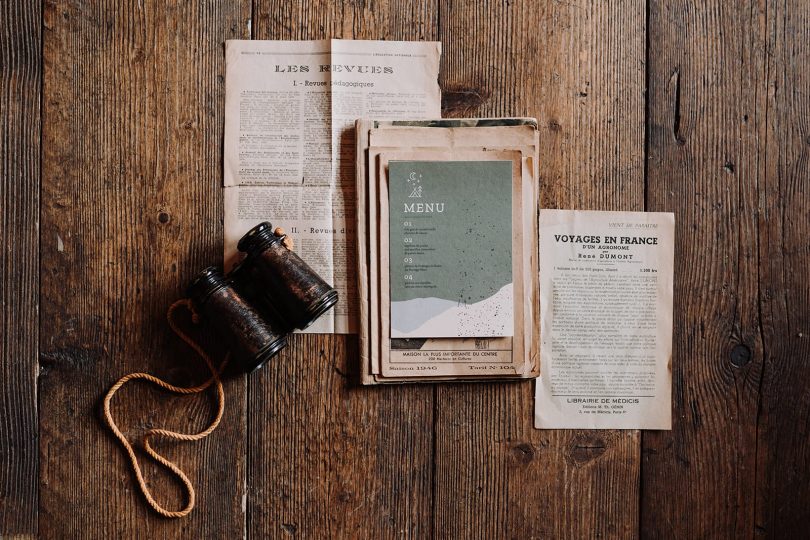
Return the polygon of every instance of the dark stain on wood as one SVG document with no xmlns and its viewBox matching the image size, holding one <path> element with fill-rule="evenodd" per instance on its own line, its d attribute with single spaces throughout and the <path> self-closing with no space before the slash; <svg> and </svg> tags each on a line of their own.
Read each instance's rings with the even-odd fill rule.
<svg viewBox="0 0 810 540">
<path fill-rule="evenodd" d="M 732 365 L 738 368 L 744 367 L 746 365 L 752 360 L 752 352 L 750 348 L 743 344 L 738 344 L 733 346 L 729 355 Z"/>
<path fill-rule="evenodd" d="M 40 354 L 39 361 L 41 367 L 48 368 L 79 370 L 91 369 L 96 364 L 100 362 L 107 356 L 105 351 L 91 348 L 75 347 L 70 346 L 49 351 L 44 351 Z"/>
<path fill-rule="evenodd" d="M 534 459 L 535 455 L 534 449 L 531 443 L 524 442 L 514 446 L 515 453 L 518 459 L 518 461 L 525 465 L 530 463 Z"/>
<path fill-rule="evenodd" d="M 491 92 L 484 88 L 480 88 L 459 86 L 442 87 L 442 117 L 474 117 L 477 110 L 481 108 L 490 98 Z"/>
<path fill-rule="evenodd" d="M 575 435 L 569 446 L 567 454 L 567 458 L 572 465 L 580 467 L 601 457 L 608 450 L 608 444 L 601 436 L 587 433 L 580 433 Z"/>
<path fill-rule="evenodd" d="M 671 79 L 672 87 L 673 85 L 673 102 L 672 106 L 673 110 L 672 131 L 673 136 L 678 145 L 682 145 L 686 143 L 686 139 L 681 130 L 681 81 L 680 70 L 676 68 L 673 72 Z"/>
</svg>

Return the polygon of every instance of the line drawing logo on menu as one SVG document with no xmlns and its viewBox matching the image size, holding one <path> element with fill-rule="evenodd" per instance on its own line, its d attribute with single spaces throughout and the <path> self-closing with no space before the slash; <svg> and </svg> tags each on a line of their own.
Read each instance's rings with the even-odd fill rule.
<svg viewBox="0 0 810 540">
<path fill-rule="evenodd" d="M 422 175 L 418 174 L 412 170 L 407 180 L 408 184 L 412 187 L 411 195 L 410 193 L 409 198 L 422 198 L 423 190 L 421 183 Z"/>
</svg>

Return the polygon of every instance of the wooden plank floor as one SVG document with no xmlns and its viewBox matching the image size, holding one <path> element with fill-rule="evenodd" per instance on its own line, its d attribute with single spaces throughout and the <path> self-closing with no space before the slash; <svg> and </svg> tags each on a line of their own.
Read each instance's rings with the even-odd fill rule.
<svg viewBox="0 0 810 540">
<path fill-rule="evenodd" d="M 0 519 L 0 536 L 58 538 L 588 538 L 800 538 L 810 530 L 810 123 L 810 4 L 801 0 L 613 1 L 561 0 L 251 0 L 129 1 L 20 0 L 0 3 Z M 197 509 L 185 520 L 166 520 L 147 510 L 122 451 L 100 422 L 99 404 L 105 390 L 123 373 L 143 369 L 176 381 L 205 376 L 193 354 L 167 330 L 165 312 L 197 270 L 220 258 L 222 237 L 222 155 L 225 39 L 305 39 L 326 38 L 441 40 L 445 116 L 537 116 L 541 127 L 541 207 L 673 211 L 677 222 L 672 432 L 533 430 L 531 384 L 483 384 L 358 388 L 351 385 L 357 354 L 357 340 L 344 336 L 296 336 L 280 358 L 261 372 L 227 382 L 223 426 L 202 442 L 160 446 L 190 474 L 198 493 Z M 116 411 L 130 439 L 157 425 L 187 431 L 201 428 L 213 409 L 210 397 L 173 398 L 137 384 L 118 394 Z M 181 490 L 158 466 L 146 464 L 147 480 L 164 506 L 181 507 Z"/>
</svg>

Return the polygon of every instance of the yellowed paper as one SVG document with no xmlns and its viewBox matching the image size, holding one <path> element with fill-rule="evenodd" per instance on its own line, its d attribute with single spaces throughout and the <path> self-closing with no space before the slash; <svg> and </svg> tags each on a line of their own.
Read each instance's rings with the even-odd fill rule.
<svg viewBox="0 0 810 540">
<path fill-rule="evenodd" d="M 614 429 L 671 429 L 671 379 L 674 219 L 673 213 L 612 212 L 541 210 L 539 214 L 539 254 L 541 338 L 541 374 L 536 383 L 535 406 L 535 427 L 540 428 Z"/>
<path fill-rule="evenodd" d="M 511 125 L 503 119 L 459 119 L 455 120 L 435 120 L 424 122 L 358 121 L 357 158 L 358 229 L 360 280 L 359 293 L 363 324 L 360 328 L 360 355 L 363 383 L 428 381 L 490 379 L 498 376 L 491 373 L 483 375 L 438 375 L 427 371 L 406 373 L 401 377 L 381 375 L 381 344 L 379 264 L 380 244 L 378 229 L 380 218 L 377 190 L 379 155 L 410 151 L 445 153 L 452 151 L 490 151 L 509 150 L 522 152 L 523 201 L 524 219 L 522 239 L 528 265 L 526 275 L 537 276 L 536 204 L 538 183 L 536 154 L 538 145 L 536 122 L 532 119 L 513 119 L 515 123 Z M 519 377 L 535 377 L 539 371 L 538 335 L 539 331 L 538 297 L 536 281 L 525 295 L 526 313 L 532 314 L 526 320 L 533 323 L 532 331 L 524 334 L 526 362 Z M 477 343 L 475 347 L 497 350 L 511 349 L 511 345 L 494 341 L 490 343 Z M 429 340 L 421 346 L 422 350 L 439 349 L 442 345 Z"/>
<path fill-rule="evenodd" d="M 436 42 L 362 41 L 341 40 L 285 41 L 233 40 L 226 42 L 226 106 L 224 153 L 225 265 L 228 269 L 237 259 L 236 242 L 248 229 L 263 220 L 285 228 L 295 239 L 297 252 L 340 292 L 338 306 L 306 330 L 310 333 L 349 333 L 357 331 L 354 119 L 369 115 L 393 118 L 428 118 L 440 115 L 440 91 L 437 83 L 441 45 Z"/>
</svg>

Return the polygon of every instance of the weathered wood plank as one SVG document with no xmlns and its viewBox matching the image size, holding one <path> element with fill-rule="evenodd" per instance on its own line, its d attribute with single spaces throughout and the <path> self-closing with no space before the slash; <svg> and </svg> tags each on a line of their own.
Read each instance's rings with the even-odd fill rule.
<svg viewBox="0 0 810 540">
<path fill-rule="evenodd" d="M 248 535 L 258 538 L 287 536 L 349 538 L 431 537 L 431 495 L 433 427 L 433 387 L 404 386 L 393 388 L 358 388 L 350 382 L 357 379 L 357 340 L 343 336 L 299 336 L 294 336 L 288 349 L 270 365 L 249 377 L 248 502 Z M 435 9 L 432 1 L 337 2 L 313 1 L 294 3 L 279 0 L 254 3 L 254 37 L 260 39 L 311 39 L 333 38 L 435 40 Z"/>
<path fill-rule="evenodd" d="M 446 113 L 454 115 L 497 116 L 523 115 L 537 117 L 541 126 L 541 207 L 642 210 L 644 206 L 644 90 L 645 28 L 644 3 L 638 0 L 618 2 L 526 2 L 457 2 L 441 6 L 440 35 L 445 51 L 441 83 L 446 92 Z M 437 388 L 435 503 L 436 535 L 451 538 L 534 538 L 635 537 L 638 528 L 639 436 L 636 431 L 539 431 L 532 428 L 533 384 L 444 385 Z"/>
<path fill-rule="evenodd" d="M 134 370 L 147 370 L 182 385 L 206 375 L 200 361 L 172 335 L 165 322 L 165 312 L 197 270 L 222 258 L 221 147 L 224 94 L 224 39 L 246 35 L 250 8 L 248 1 L 227 5 L 214 1 L 158 3 L 134 1 L 128 2 L 80 3 L 51 0 L 44 5 L 44 71 L 42 209 L 41 441 L 40 533 L 44 537 L 120 538 L 127 537 L 242 537 L 244 529 L 245 380 L 239 379 L 226 384 L 226 412 L 221 427 L 209 438 L 197 443 L 159 445 L 188 473 L 197 488 L 197 510 L 186 520 L 166 520 L 151 512 L 138 491 L 125 454 L 99 421 L 100 398 L 119 376 Z M 172 398 L 135 384 L 118 394 L 113 408 L 125 432 L 136 441 L 146 427 L 163 426 L 184 431 L 198 429 L 210 419 L 213 400 L 202 397 Z M 159 501 L 171 508 L 183 507 L 177 483 L 145 458 L 147 478 Z"/>
<path fill-rule="evenodd" d="M 356 538 L 429 537 L 431 532 L 432 388 L 357 388 L 350 385 L 356 354 L 357 343 L 342 336 L 308 336 L 294 336 L 289 347 L 272 364 L 251 375 L 249 384 L 248 447 L 248 533 L 255 538 L 281 537 L 287 534 L 304 538 Z"/>
<path fill-rule="evenodd" d="M 35 535 L 37 526 L 37 409 L 36 386 L 38 345 L 39 227 L 41 51 L 40 42 L 40 6 L 37 1 L 3 2 L 0 6 L 0 535 Z"/>
<path fill-rule="evenodd" d="M 758 289 L 758 258 L 768 249 L 758 241 L 757 231 L 761 216 L 762 186 L 767 177 L 765 145 L 769 130 L 766 46 L 773 29 L 770 20 L 772 6 L 757 2 L 708 1 L 698 6 L 685 0 L 650 3 L 648 193 L 648 209 L 675 211 L 677 223 L 673 360 L 673 431 L 644 433 L 641 535 L 651 537 L 710 538 L 750 538 L 755 532 L 757 429 L 763 369 L 763 347 L 758 298 L 768 293 Z"/>
<path fill-rule="evenodd" d="M 758 158 L 759 179 L 759 286 L 758 291 L 764 353 L 764 366 L 757 426 L 756 501 L 755 531 L 772 538 L 799 538 L 807 535 L 810 528 L 810 430 L 810 284 L 808 280 L 810 260 L 810 67 L 810 3 L 794 0 L 787 2 L 771 2 L 768 7 L 767 30 L 766 83 L 759 91 L 767 97 L 765 141 L 760 142 Z"/>
</svg>

